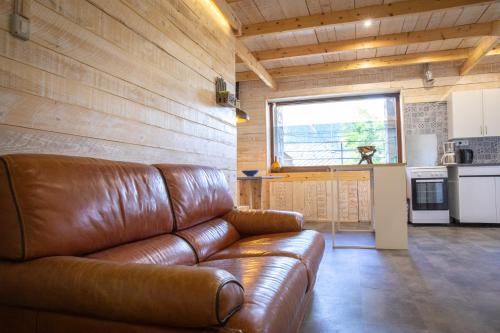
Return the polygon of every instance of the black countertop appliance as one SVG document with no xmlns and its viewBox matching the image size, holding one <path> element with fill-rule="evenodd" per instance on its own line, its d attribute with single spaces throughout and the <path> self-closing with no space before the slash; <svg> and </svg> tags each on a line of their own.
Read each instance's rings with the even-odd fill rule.
<svg viewBox="0 0 500 333">
<path fill-rule="evenodd" d="M 462 164 L 471 164 L 473 161 L 473 150 L 469 149 L 460 149 L 458 150 L 459 158 L 459 163 Z"/>
</svg>

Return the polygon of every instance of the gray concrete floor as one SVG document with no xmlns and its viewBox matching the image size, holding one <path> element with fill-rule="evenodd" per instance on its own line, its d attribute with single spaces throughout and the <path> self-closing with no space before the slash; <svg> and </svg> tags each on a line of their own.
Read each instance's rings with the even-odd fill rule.
<svg viewBox="0 0 500 333">
<path fill-rule="evenodd" d="M 349 231 L 340 231 L 336 233 L 335 240 L 336 247 L 349 246 L 375 247 L 375 234 L 372 232 L 361 232 L 357 231 L 353 232 Z"/>
<path fill-rule="evenodd" d="M 321 332 L 378 333 L 432 333 L 496 333 L 500 332 L 500 228 L 426 227 L 409 227 L 410 251 L 380 251 L 365 249 L 331 249 L 331 234 L 325 232 L 327 246 L 319 271 L 312 302 L 301 329 L 303 333 Z"/>
</svg>

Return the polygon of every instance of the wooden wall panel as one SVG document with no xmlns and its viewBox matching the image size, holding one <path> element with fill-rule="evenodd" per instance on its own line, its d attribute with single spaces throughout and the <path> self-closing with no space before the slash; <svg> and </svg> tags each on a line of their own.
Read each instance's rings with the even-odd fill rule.
<svg viewBox="0 0 500 333">
<path fill-rule="evenodd" d="M 190 163 L 216 166 L 224 171 L 234 192 L 236 181 L 236 130 L 233 110 L 216 106 L 214 99 L 214 84 L 216 76 L 224 76 L 230 89 L 234 89 L 234 38 L 229 27 L 225 26 L 208 2 L 180 0 L 162 2 L 150 0 L 33 0 L 31 10 L 32 33 L 29 41 L 22 41 L 9 35 L 9 19 L 12 9 L 12 0 L 0 1 L 0 154 L 23 152 L 35 152 L 76 155 L 150 163 Z"/>
<path fill-rule="evenodd" d="M 289 174 L 283 179 L 274 179 L 269 181 L 270 193 L 270 200 L 269 209 L 290 210 L 301 212 L 307 221 L 324 222 L 330 222 L 334 219 L 341 222 L 369 222 L 371 218 L 371 201 L 369 172 L 338 172 L 332 180 L 332 174 L 319 172 L 313 173 Z"/>
</svg>

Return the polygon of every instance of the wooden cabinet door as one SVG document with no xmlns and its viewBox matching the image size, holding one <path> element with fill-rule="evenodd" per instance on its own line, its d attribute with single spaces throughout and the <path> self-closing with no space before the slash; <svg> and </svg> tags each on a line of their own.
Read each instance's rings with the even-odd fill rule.
<svg viewBox="0 0 500 333">
<path fill-rule="evenodd" d="M 483 110 L 484 116 L 485 136 L 500 136 L 500 88 L 494 89 L 487 89 L 483 90 Z"/>
<path fill-rule="evenodd" d="M 459 195 L 460 223 L 496 223 L 497 219 L 496 181 L 496 177 L 459 177 Z"/>
<path fill-rule="evenodd" d="M 482 90 L 474 90 L 472 91 L 466 91 L 452 92 L 448 100 L 448 133 L 449 139 L 459 138 L 480 137 L 483 135 L 483 105 Z"/>
</svg>

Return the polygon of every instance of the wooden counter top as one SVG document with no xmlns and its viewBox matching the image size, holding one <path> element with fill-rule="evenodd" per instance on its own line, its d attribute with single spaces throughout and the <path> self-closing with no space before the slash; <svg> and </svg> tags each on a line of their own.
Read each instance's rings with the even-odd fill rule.
<svg viewBox="0 0 500 333">
<path fill-rule="evenodd" d="M 241 176 L 237 177 L 237 180 L 255 180 L 270 179 L 274 179 L 283 178 L 283 176 L 277 175 L 272 175 L 268 176 Z"/>
<path fill-rule="evenodd" d="M 375 168 L 384 167 L 395 167 L 402 166 L 406 167 L 406 163 L 382 163 L 378 164 L 360 164 L 338 165 L 325 166 L 303 167 L 282 167 L 280 172 L 271 173 L 274 175 L 278 175 L 281 173 L 297 173 L 320 172 L 331 172 L 331 170 L 343 170 L 350 171 L 361 170 L 359 171 L 366 170 L 371 170 Z"/>
<path fill-rule="evenodd" d="M 387 164 L 366 164 L 344 165 L 330 166 L 329 168 L 333 169 L 334 170 L 347 170 L 351 171 L 356 170 L 370 170 L 375 168 L 386 167 L 406 167 L 406 163 L 389 163 Z"/>
</svg>

